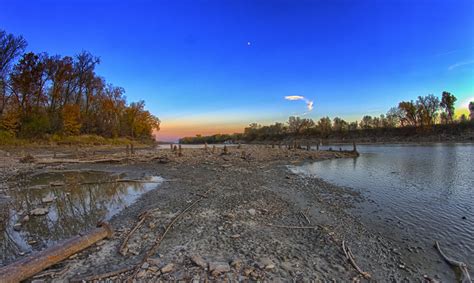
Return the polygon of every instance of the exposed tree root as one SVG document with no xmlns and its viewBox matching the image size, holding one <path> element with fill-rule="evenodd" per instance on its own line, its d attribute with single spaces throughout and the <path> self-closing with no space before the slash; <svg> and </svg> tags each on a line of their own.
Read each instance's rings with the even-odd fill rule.
<svg viewBox="0 0 474 283">
<path fill-rule="evenodd" d="M 443 259 L 451 266 L 453 267 L 457 267 L 461 270 L 462 274 L 461 281 L 463 283 L 472 283 L 467 266 L 465 263 L 452 259 L 445 255 L 440 248 L 439 243 L 438 241 L 435 241 L 435 246 L 438 251 Z"/>
<path fill-rule="evenodd" d="M 371 277 L 370 273 L 366 272 L 363 271 L 356 263 L 353 255 L 352 252 L 349 247 L 345 245 L 345 241 L 343 239 L 342 244 L 342 248 L 344 252 L 346 257 L 354 268 L 356 269 L 358 273 L 362 275 L 364 278 L 368 279 L 372 278 Z"/>
</svg>

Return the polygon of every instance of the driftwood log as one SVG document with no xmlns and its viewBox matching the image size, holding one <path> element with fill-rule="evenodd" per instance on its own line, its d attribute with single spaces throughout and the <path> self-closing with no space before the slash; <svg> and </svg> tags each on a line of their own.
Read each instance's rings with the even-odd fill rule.
<svg viewBox="0 0 474 283">
<path fill-rule="evenodd" d="M 28 278 L 57 263 L 92 245 L 98 241 L 112 236 L 113 231 L 110 225 L 106 223 L 101 223 L 99 227 L 94 229 L 84 236 L 77 236 L 61 242 L 54 246 L 42 251 L 29 256 L 4 267 L 0 268 L 0 278 L 2 283 L 19 282 Z"/>
<path fill-rule="evenodd" d="M 441 249 L 438 241 L 435 241 L 435 246 L 441 256 L 450 266 L 459 268 L 462 273 L 461 282 L 464 283 L 472 283 L 467 266 L 465 263 L 458 261 L 455 260 L 450 258 L 443 253 Z"/>
<path fill-rule="evenodd" d="M 75 159 L 49 159 L 39 160 L 35 163 L 45 165 L 67 164 L 81 164 L 100 163 L 119 163 L 124 162 L 129 160 L 129 158 L 106 158 L 102 159 L 86 160 L 81 160 L 77 158 Z"/>
</svg>

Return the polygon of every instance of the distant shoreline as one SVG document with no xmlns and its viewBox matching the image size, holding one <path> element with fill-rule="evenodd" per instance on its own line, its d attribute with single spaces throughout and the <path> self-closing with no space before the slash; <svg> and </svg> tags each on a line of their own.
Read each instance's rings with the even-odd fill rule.
<svg viewBox="0 0 474 283">
<path fill-rule="evenodd" d="M 466 122 L 464 123 L 442 125 L 438 124 L 431 127 L 406 127 L 384 128 L 373 128 L 350 130 L 333 130 L 324 132 L 314 128 L 299 132 L 293 132 L 286 130 L 276 133 L 271 132 L 270 127 L 263 127 L 255 129 L 246 128 L 244 133 L 238 133 L 230 135 L 222 134 L 217 134 L 209 136 L 205 136 L 187 137 L 180 139 L 180 143 L 185 144 L 221 143 L 274 144 L 284 144 L 288 145 L 296 143 L 302 146 L 307 146 L 308 144 L 351 143 L 356 142 L 357 144 L 370 143 L 407 143 L 418 142 L 423 143 L 427 142 L 431 143 L 438 142 L 474 142 L 474 122 Z"/>
<path fill-rule="evenodd" d="M 386 139 L 373 141 L 361 140 L 333 140 L 310 138 L 298 138 L 288 139 L 277 141 L 250 141 L 252 142 L 238 141 L 229 144 L 245 144 L 268 145 L 287 145 L 292 143 L 296 141 L 299 145 L 303 147 L 309 144 L 309 145 L 314 146 L 319 142 L 321 146 L 332 145 L 351 145 L 352 147 L 354 141 L 358 145 L 373 145 L 396 144 L 445 144 L 466 143 L 464 144 L 474 143 L 474 136 L 469 136 L 471 137 L 463 138 L 459 137 L 448 139 L 437 140 L 436 138 L 410 138 L 405 140 L 393 139 Z M 203 145 L 206 143 L 185 143 L 182 145 Z M 170 142 L 163 142 L 159 145 L 170 144 L 175 144 Z M 226 144 L 219 141 L 219 143 L 207 143 L 210 144 Z"/>
<path fill-rule="evenodd" d="M 408 139 L 403 141 L 399 140 L 393 140 L 371 141 L 349 140 L 322 140 L 321 146 L 334 145 L 348 145 L 352 146 L 354 141 L 358 145 L 376 145 L 399 144 L 424 144 L 428 145 L 433 144 L 445 144 L 466 143 L 464 144 L 474 143 L 474 139 L 457 139 L 443 140 L 427 139 L 429 140 L 423 139 Z M 306 143 L 313 144 L 319 143 L 317 139 L 296 139 L 303 147 Z M 272 142 L 265 142 L 261 143 L 257 142 L 252 142 L 249 144 L 272 144 Z M 285 142 L 280 143 L 285 145 Z M 273 144 L 279 144 L 274 142 Z"/>
</svg>

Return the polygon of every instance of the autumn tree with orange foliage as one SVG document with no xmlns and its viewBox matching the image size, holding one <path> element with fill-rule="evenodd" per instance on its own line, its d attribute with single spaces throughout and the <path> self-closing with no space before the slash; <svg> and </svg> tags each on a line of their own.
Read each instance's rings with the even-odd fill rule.
<svg viewBox="0 0 474 283">
<path fill-rule="evenodd" d="M 36 54 L 32 52 L 24 53 L 26 46 L 26 41 L 20 36 L 12 35 L 0 30 L 0 130 L 8 133 L 14 136 L 27 138 L 40 137 L 53 134 L 67 135 L 93 134 L 111 138 L 118 137 L 126 137 L 136 139 L 151 139 L 154 131 L 159 130 L 160 120 L 145 109 L 145 103 L 141 101 L 127 104 L 124 94 L 124 89 L 107 83 L 104 78 L 96 74 L 96 67 L 100 62 L 99 58 L 89 53 L 84 51 L 73 57 L 50 56 L 46 53 Z"/>
</svg>

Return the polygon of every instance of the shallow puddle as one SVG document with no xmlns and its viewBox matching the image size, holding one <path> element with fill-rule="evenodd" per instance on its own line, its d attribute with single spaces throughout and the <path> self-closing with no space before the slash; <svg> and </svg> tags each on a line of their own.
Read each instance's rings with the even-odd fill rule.
<svg viewBox="0 0 474 283">
<path fill-rule="evenodd" d="M 17 187 L 12 187 L 7 193 L 11 200 L 7 205 L 3 204 L 0 214 L 0 245 L 1 253 L 0 266 L 19 256 L 50 246 L 56 242 L 87 231 L 96 226 L 99 221 L 108 220 L 114 215 L 137 200 L 140 195 L 158 187 L 162 181 L 162 177 L 151 177 L 139 182 L 123 180 L 120 175 L 100 172 L 69 172 L 65 173 L 51 173 L 39 174 L 19 183 Z"/>
</svg>

